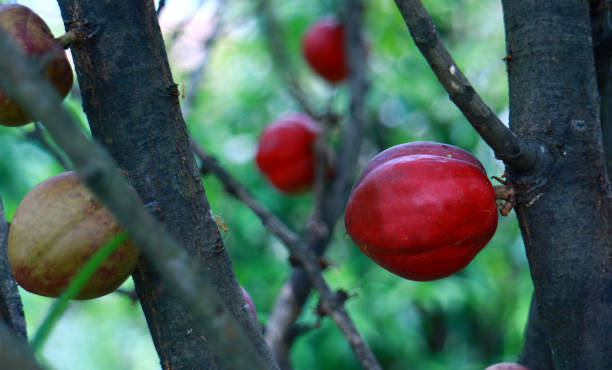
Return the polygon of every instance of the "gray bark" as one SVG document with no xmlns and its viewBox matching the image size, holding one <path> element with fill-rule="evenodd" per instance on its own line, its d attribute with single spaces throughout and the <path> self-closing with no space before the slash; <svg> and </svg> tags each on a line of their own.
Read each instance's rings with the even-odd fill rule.
<svg viewBox="0 0 612 370">
<path fill-rule="evenodd" d="M 273 363 L 258 326 L 248 312 L 215 222 L 211 216 L 210 209 L 188 141 L 187 131 L 180 111 L 177 86 L 173 81 L 155 11 L 153 1 L 135 2 L 104 2 L 88 0 L 59 0 L 60 8 L 68 28 L 86 21 L 89 28 L 98 31 L 92 38 L 72 47 L 85 112 L 88 117 L 93 136 L 104 144 L 146 204 L 152 205 L 158 219 L 164 223 L 170 233 L 209 273 L 212 281 L 232 312 L 239 320 L 260 354 Z M 221 362 L 206 340 L 206 333 L 196 325 L 192 316 L 177 300 L 147 261 L 143 259 L 133 275 L 138 293 L 163 369 L 218 368 Z"/>
<path fill-rule="evenodd" d="M 540 149 L 536 166 L 529 171 L 521 172 L 509 166 L 509 179 L 519 191 L 516 208 L 535 287 L 535 301 L 550 348 L 555 369 L 605 369 L 612 368 L 612 255 L 612 196 L 604 159 L 600 118 L 600 109 L 592 49 L 589 4 L 585 1 L 555 0 L 529 0 L 517 1 L 503 0 L 507 50 L 509 56 L 510 128 L 520 139 L 534 142 Z"/>
</svg>

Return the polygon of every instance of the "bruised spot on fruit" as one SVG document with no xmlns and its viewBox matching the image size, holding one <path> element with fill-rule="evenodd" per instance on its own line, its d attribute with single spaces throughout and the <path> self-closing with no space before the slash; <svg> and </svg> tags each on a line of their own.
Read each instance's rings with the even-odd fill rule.
<svg viewBox="0 0 612 370">
<path fill-rule="evenodd" d="M 376 263 L 399 276 L 415 280 L 433 280 L 447 276 L 465 267 L 490 240 L 497 228 L 497 216 L 494 191 L 481 165 L 475 157 L 460 148 L 436 143 L 418 142 L 395 146 L 380 153 L 368 163 L 353 187 L 346 208 L 345 221 L 347 232 L 359 248 Z"/>
</svg>

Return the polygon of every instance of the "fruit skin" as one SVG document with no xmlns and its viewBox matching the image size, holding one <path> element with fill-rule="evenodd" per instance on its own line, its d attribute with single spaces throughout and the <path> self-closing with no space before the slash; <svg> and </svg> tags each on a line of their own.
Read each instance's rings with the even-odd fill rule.
<svg viewBox="0 0 612 370">
<path fill-rule="evenodd" d="M 348 75 L 348 68 L 345 56 L 344 37 L 344 26 L 332 17 L 326 17 L 319 20 L 309 28 L 302 42 L 302 50 L 305 58 L 311 67 L 320 75 L 331 83 L 338 83 L 344 80 Z"/>
<path fill-rule="evenodd" d="M 491 365 L 486 368 L 485 370 L 530 370 L 529 368 L 517 363 L 505 362 L 504 363 L 500 363 Z"/>
<path fill-rule="evenodd" d="M 256 320 L 257 320 L 257 312 L 253 301 L 251 297 L 244 287 L 243 288 L 240 284 L 240 288 L 247 304 L 249 310 Z"/>
<path fill-rule="evenodd" d="M 306 115 L 295 113 L 286 116 L 272 123 L 266 127 L 260 136 L 255 159 L 259 168 L 267 177 L 272 184 L 280 190 L 287 193 L 295 193 L 310 187 L 314 179 L 315 161 L 314 145 L 317 137 L 321 130 L 319 124 Z"/>
<path fill-rule="evenodd" d="M 56 53 L 57 56 L 48 62 L 45 73 L 48 79 L 56 88 L 58 92 L 62 97 L 66 96 L 73 84 L 73 76 L 71 67 L 60 43 L 53 36 L 45 22 L 29 8 L 19 4 L 0 5 L 0 27 L 12 36 L 15 40 L 27 54 L 40 56 L 50 53 Z M 0 88 L 0 125 L 11 126 L 22 126 L 32 121 L 16 103 L 7 98 Z"/>
<path fill-rule="evenodd" d="M 23 288 L 33 293 L 45 296 L 57 297 L 65 290 L 71 279 L 94 253 L 122 229 L 108 211 L 101 205 L 81 182 L 75 172 L 65 172 L 49 178 L 32 189 L 23 199 L 17 209 L 11 223 L 8 240 L 8 255 L 14 278 Z M 98 269 L 75 299 L 88 299 L 98 297 L 111 292 L 124 282 L 136 266 L 139 254 L 138 248 L 128 239 L 117 248 Z"/>
<path fill-rule="evenodd" d="M 481 164 L 469 153 L 460 148 L 437 143 L 418 142 L 395 146 L 377 155 L 366 167 L 354 185 L 346 208 L 345 221 L 347 232 L 360 249 L 375 262 L 391 272 L 408 279 L 422 281 L 434 280 L 448 276 L 465 267 L 488 242 L 495 232 L 497 225 L 497 214 L 495 194 Z"/>
</svg>

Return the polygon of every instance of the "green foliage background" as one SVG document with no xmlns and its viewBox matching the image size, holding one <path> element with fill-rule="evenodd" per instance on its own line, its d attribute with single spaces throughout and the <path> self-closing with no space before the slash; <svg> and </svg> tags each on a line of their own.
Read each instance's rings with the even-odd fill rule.
<svg viewBox="0 0 612 370">
<path fill-rule="evenodd" d="M 333 287 L 347 290 L 352 297 L 347 303 L 348 310 L 385 369 L 481 369 L 494 362 L 515 359 L 520 350 L 532 287 L 519 231 L 513 214 L 501 219 L 495 237 L 467 268 L 451 277 L 427 283 L 404 280 L 376 266 L 359 251 L 345 233 L 343 222 L 338 223 L 328 257 L 334 265 L 324 274 Z M 165 35 L 176 81 L 196 98 L 186 122 L 193 136 L 275 213 L 297 231 L 302 233 L 313 202 L 308 193 L 286 196 L 271 188 L 255 167 L 253 157 L 258 135 L 265 125 L 284 113 L 298 109 L 273 63 L 265 37 L 260 30 L 254 2 L 236 1 L 223 4 L 223 28 L 209 56 L 206 74 L 201 86 L 190 86 L 189 67 L 181 62 L 186 51 L 168 30 Z M 369 75 L 371 83 L 366 106 L 367 118 L 360 167 L 379 151 L 400 142 L 428 140 L 456 144 L 474 153 L 484 164 L 490 176 L 502 174 L 503 168 L 451 102 L 411 40 L 393 1 L 374 1 L 367 4 L 365 33 L 369 44 Z M 73 303 L 50 338 L 41 356 L 51 369 L 152 369 L 160 367 L 140 308 L 125 295 L 115 293 L 96 300 Z M 508 102 L 504 58 L 503 20 L 498 0 L 430 0 L 424 2 L 455 59 L 487 103 L 506 121 Z M 221 184 L 209 175 L 202 178 L 214 213 L 224 220 L 229 230 L 223 233 L 238 279 L 255 300 L 261 323 L 265 323 L 279 289 L 290 272 L 287 253 L 279 241 L 268 233 L 249 209 L 225 193 Z M 0 127 L 0 193 L 9 218 L 26 192 L 47 177 L 62 171 L 61 166 L 29 136 L 33 125 L 18 128 Z M 273 8 L 286 34 L 285 50 L 313 104 L 323 109 L 332 97 L 335 112 L 346 113 L 349 97 L 346 85 L 334 90 L 311 72 L 301 57 L 300 40 L 309 24 L 340 7 L 341 1 L 323 0 L 311 2 L 273 0 Z M 296 369 L 359 369 L 346 341 L 330 319 L 323 319 L 318 327 L 314 309 L 318 300 L 312 296 L 299 322 L 314 327 L 295 342 L 292 359 Z M 53 300 L 22 291 L 29 333 L 36 329 Z M 44 14 L 57 36 L 63 30 L 56 5 Z M 44 1 L 21 2 L 36 10 Z M 69 96 L 67 104 L 78 107 L 78 96 Z M 178 2 L 169 0 L 168 11 Z M 130 280 L 123 287 L 131 290 Z"/>
</svg>

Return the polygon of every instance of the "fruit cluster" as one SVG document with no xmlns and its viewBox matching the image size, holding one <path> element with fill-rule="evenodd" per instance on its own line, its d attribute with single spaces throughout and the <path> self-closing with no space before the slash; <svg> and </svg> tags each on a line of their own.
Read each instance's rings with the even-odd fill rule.
<svg viewBox="0 0 612 370">
<path fill-rule="evenodd" d="M 480 162 L 468 152 L 455 146 L 430 142 L 415 142 L 395 146 L 384 151 L 370 161 L 354 184 L 346 209 L 345 220 L 347 232 L 362 251 L 379 265 L 400 276 L 414 280 L 432 280 L 445 277 L 465 267 L 490 240 L 497 227 L 497 209 L 494 191 Z M 302 114 L 292 114 L 270 124 L 260 136 L 255 162 L 272 184 L 283 192 L 292 193 L 308 188 L 312 184 L 315 165 L 314 143 L 321 130 L 316 122 Z M 316 22 L 306 33 L 302 45 L 304 57 L 314 71 L 331 83 L 339 83 L 349 75 L 345 55 L 343 26 L 331 17 L 325 17 Z"/>
<path fill-rule="evenodd" d="M 259 168 L 276 188 L 286 193 L 295 193 L 310 187 L 314 179 L 315 163 L 314 143 L 321 130 L 319 124 L 310 117 L 301 113 L 293 113 L 285 116 L 268 125 L 260 135 L 256 157 L 256 162 Z M 304 57 L 314 71 L 329 82 L 334 84 L 339 83 L 346 79 L 348 75 L 348 69 L 345 58 L 344 35 L 344 26 L 332 17 L 324 17 L 313 24 L 306 33 L 302 41 L 302 49 Z"/>
</svg>

